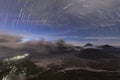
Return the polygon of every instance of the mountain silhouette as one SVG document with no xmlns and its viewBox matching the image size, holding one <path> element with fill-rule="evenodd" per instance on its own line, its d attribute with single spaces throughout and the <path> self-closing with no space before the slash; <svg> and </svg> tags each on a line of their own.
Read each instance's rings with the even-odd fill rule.
<svg viewBox="0 0 120 80">
<path fill-rule="evenodd" d="M 102 48 L 113 48 L 113 47 L 107 44 L 102 46 L 100 47 Z"/>
<path fill-rule="evenodd" d="M 84 47 L 89 46 L 95 46 L 93 44 L 89 43 L 88 43 L 84 45 Z"/>
</svg>

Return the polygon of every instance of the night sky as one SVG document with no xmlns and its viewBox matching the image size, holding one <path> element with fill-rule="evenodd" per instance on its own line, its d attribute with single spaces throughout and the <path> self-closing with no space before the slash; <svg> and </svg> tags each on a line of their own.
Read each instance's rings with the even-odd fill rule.
<svg viewBox="0 0 120 80">
<path fill-rule="evenodd" d="M 0 32 L 3 33 L 8 33 L 20 35 L 24 36 L 24 41 L 44 38 L 45 40 L 54 41 L 58 39 L 64 39 L 64 40 L 73 44 L 77 45 L 89 42 L 102 44 L 107 43 L 116 45 L 120 45 L 120 0 L 0 0 Z"/>
</svg>

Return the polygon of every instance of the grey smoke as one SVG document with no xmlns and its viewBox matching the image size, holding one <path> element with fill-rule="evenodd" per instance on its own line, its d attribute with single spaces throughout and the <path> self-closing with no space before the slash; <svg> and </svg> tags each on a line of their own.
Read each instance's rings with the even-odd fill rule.
<svg viewBox="0 0 120 80">
<path fill-rule="evenodd" d="M 5 42 L 20 42 L 22 39 L 22 37 L 18 36 L 14 36 L 16 35 L 12 36 L 11 36 L 7 34 L 0 34 L 0 43 Z"/>
<path fill-rule="evenodd" d="M 1 39 L 2 41 L 0 43 L 0 57 L 7 57 L 23 54 L 28 53 L 32 56 L 38 56 L 49 55 L 62 54 L 66 52 L 64 51 L 70 51 L 68 50 L 72 49 L 74 48 L 70 45 L 65 43 L 64 40 L 59 40 L 56 42 L 51 42 L 43 40 L 29 41 L 25 42 L 21 42 L 22 38 L 23 37 L 11 35 L 5 34 L 1 34 L 0 37 L 2 37 Z"/>
</svg>

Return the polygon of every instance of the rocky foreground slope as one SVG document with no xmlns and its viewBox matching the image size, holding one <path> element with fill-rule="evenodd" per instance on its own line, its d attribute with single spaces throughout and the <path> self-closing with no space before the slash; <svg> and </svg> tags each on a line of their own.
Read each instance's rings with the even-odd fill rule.
<svg viewBox="0 0 120 80">
<path fill-rule="evenodd" d="M 49 65 L 48 67 L 44 68 L 36 65 L 32 62 L 29 59 L 29 58 L 28 54 L 23 54 L 25 55 L 22 55 L 11 58 L 2 59 L 0 63 L 0 80 L 120 80 L 120 70 L 106 70 L 90 68 L 76 67 L 69 67 L 64 64 L 54 65 Z"/>
</svg>

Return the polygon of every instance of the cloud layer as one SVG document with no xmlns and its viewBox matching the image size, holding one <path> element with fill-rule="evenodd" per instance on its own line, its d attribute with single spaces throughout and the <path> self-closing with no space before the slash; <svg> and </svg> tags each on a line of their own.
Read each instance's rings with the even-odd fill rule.
<svg viewBox="0 0 120 80">
<path fill-rule="evenodd" d="M 15 55 L 28 53 L 32 56 L 35 56 L 35 58 L 38 54 L 40 57 L 40 55 L 42 56 L 47 55 L 58 54 L 62 54 L 67 51 L 71 50 L 74 48 L 70 45 L 65 43 L 64 40 L 58 40 L 58 41 L 53 43 L 53 42 L 46 41 L 42 40 L 38 40 L 23 42 L 21 42 L 22 37 L 11 35 L 5 34 L 1 34 L 0 37 L 2 37 L 0 40 L 1 40 L 0 45 L 0 57 L 6 57 L 15 56 Z"/>
</svg>

